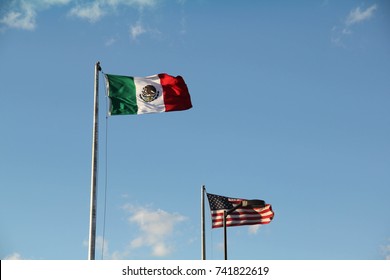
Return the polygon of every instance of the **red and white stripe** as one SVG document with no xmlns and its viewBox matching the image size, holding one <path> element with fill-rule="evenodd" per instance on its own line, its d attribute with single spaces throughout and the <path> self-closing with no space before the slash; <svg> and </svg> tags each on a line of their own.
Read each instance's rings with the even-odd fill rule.
<svg viewBox="0 0 390 280">
<path fill-rule="evenodd" d="M 262 224 L 266 224 L 270 223 L 274 216 L 274 213 L 270 204 L 266 204 L 266 206 L 261 208 L 257 207 L 258 208 L 239 208 L 231 213 L 227 216 L 226 225 L 227 227 L 234 226 L 249 225 Z M 223 221 L 224 209 L 220 210 L 215 210 L 211 211 L 212 223 L 212 228 L 216 228 L 223 227 Z M 233 205 L 238 203 L 235 201 L 230 201 Z"/>
</svg>

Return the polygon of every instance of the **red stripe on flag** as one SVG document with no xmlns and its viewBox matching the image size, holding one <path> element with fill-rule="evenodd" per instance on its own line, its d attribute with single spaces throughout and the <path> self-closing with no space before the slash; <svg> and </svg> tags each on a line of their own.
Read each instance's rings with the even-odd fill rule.
<svg viewBox="0 0 390 280">
<path fill-rule="evenodd" d="M 181 76 L 174 77 L 167 74 L 159 74 L 160 81 L 163 89 L 163 96 L 165 107 L 165 111 L 177 111 L 186 110 L 192 108 L 191 98 L 186 84 L 184 80 Z"/>
<path fill-rule="evenodd" d="M 264 208 L 244 208 L 238 209 L 227 216 L 226 223 L 227 227 L 232 226 L 250 225 L 261 224 L 266 224 L 270 223 L 274 216 L 271 205 L 267 204 Z M 212 223 L 212 228 L 216 228 L 223 227 L 223 220 L 224 210 L 215 210 L 211 211 Z"/>
</svg>

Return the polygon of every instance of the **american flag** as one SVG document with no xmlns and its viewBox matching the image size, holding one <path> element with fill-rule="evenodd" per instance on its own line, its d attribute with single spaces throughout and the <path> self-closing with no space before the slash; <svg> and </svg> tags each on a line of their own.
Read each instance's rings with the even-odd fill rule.
<svg viewBox="0 0 390 280">
<path fill-rule="evenodd" d="M 274 216 L 274 213 L 270 204 L 265 204 L 265 207 L 241 207 L 237 209 L 228 215 L 226 221 L 226 227 L 235 226 L 249 225 L 262 224 L 266 224 L 270 223 Z M 223 220 L 224 210 L 229 210 L 233 208 L 245 199 L 233 198 L 212 194 L 207 193 L 208 200 L 210 205 L 212 224 L 212 228 L 216 228 L 223 227 Z"/>
</svg>

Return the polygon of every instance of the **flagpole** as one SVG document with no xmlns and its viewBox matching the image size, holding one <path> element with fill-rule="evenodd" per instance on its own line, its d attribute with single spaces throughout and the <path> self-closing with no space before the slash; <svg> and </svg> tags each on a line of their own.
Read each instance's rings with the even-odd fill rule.
<svg viewBox="0 0 390 280">
<path fill-rule="evenodd" d="M 98 107 L 99 101 L 98 94 L 99 80 L 100 62 L 95 63 L 95 73 L 94 96 L 94 106 L 93 125 L 92 148 L 92 157 L 91 180 L 91 185 L 90 208 L 90 216 L 89 239 L 89 247 L 88 260 L 95 260 L 95 254 L 96 232 L 96 214 L 97 212 L 96 207 L 97 181 L 97 174 L 98 152 L 98 114 L 99 112 Z"/>
<path fill-rule="evenodd" d="M 226 226 L 227 220 L 227 214 L 228 216 L 227 210 L 224 210 L 223 217 L 223 224 L 224 240 L 224 260 L 227 260 L 227 224 Z"/>
<path fill-rule="evenodd" d="M 201 250 L 202 260 L 206 260 L 206 256 L 205 231 L 205 198 L 204 200 L 205 192 L 205 185 L 203 185 L 201 189 Z"/>
</svg>

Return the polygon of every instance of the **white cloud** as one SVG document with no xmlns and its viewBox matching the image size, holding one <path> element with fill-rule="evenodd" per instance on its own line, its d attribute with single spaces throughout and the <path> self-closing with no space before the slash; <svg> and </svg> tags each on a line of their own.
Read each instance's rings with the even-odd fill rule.
<svg viewBox="0 0 390 280">
<path fill-rule="evenodd" d="M 68 4 L 72 0 L 37 0 L 33 1 L 21 0 L 16 0 L 7 6 L 8 10 L 2 18 L 0 18 L 0 23 L 1 23 L 10 28 L 22 29 L 27 30 L 34 30 L 36 27 L 36 21 L 37 13 L 43 10 L 49 9 L 51 7 L 57 5 L 64 5 Z"/>
<path fill-rule="evenodd" d="M 82 19 L 85 19 L 92 23 L 97 21 L 101 19 L 104 15 L 105 14 L 99 2 L 92 2 L 94 3 L 90 3 L 83 5 L 79 5 L 75 7 L 70 10 L 69 15 L 78 17 Z"/>
<path fill-rule="evenodd" d="M 140 235 L 131 241 L 131 248 L 149 247 L 153 256 L 161 257 L 169 255 L 174 248 L 174 243 L 172 239 L 175 227 L 187 218 L 177 213 L 169 213 L 160 209 L 155 210 L 144 207 L 136 207 L 128 205 L 124 208 L 131 213 L 128 219 L 130 223 L 138 224 Z"/>
<path fill-rule="evenodd" d="M 46 4 L 47 7 L 55 5 L 64 5 L 69 3 L 73 0 L 37 0 L 34 2 L 39 3 L 43 6 L 45 6 Z"/>
<path fill-rule="evenodd" d="M 101 249 L 103 253 L 104 259 L 106 259 L 109 253 L 109 250 L 108 241 L 101 236 L 97 236 L 96 238 L 96 242 L 95 247 Z"/>
<path fill-rule="evenodd" d="M 19 253 L 15 252 L 5 257 L 4 260 L 21 260 L 23 259 Z"/>
<path fill-rule="evenodd" d="M 253 235 L 257 234 L 261 226 L 262 225 L 252 225 L 248 227 L 248 230 L 249 234 L 253 234 Z"/>
<path fill-rule="evenodd" d="M 389 238 L 388 241 L 389 243 L 386 245 L 382 246 L 382 250 L 384 255 L 385 260 L 390 260 L 390 240 Z"/>
<path fill-rule="evenodd" d="M 36 14 L 35 7 L 26 3 L 22 2 L 20 6 L 17 9 L 9 11 L 4 17 L 0 19 L 0 23 L 1 23 L 11 28 L 30 30 L 31 30 L 35 29 L 36 25 Z"/>
<path fill-rule="evenodd" d="M 82 0 L 78 1 L 66 0 L 15 0 L 4 5 L 2 15 L 0 15 L 0 24 L 10 28 L 29 30 L 34 30 L 36 27 L 36 19 L 39 12 L 46 10 L 54 6 L 60 6 L 71 5 L 68 15 L 80 18 L 92 22 L 99 21 L 102 17 L 115 11 L 123 6 L 131 7 L 142 10 L 145 8 L 151 8 L 156 6 L 158 2 L 157 0 L 98 0 L 94 1 L 90 0 Z"/>
<path fill-rule="evenodd" d="M 141 9 L 147 7 L 155 7 L 158 1 L 156 0 L 107 0 L 105 1 L 108 5 L 115 6 L 124 5 L 129 6 L 141 8 Z"/>
<path fill-rule="evenodd" d="M 100 0 L 96 1 L 84 1 L 79 4 L 71 9 L 69 13 L 70 15 L 93 22 L 99 21 L 102 17 L 108 14 L 112 13 L 123 6 L 135 8 L 142 10 L 145 8 L 150 8 L 156 6 L 157 0 Z"/>
<path fill-rule="evenodd" d="M 374 16 L 374 13 L 377 9 L 377 5 L 373 5 L 362 11 L 360 7 L 355 7 L 357 8 L 352 9 L 346 18 L 341 25 L 332 27 L 332 33 L 331 40 L 334 45 L 344 47 L 346 46 L 345 39 L 353 34 L 353 30 L 352 29 L 355 24 L 361 23 L 368 20 Z"/>
<path fill-rule="evenodd" d="M 358 7 L 352 10 L 348 16 L 345 22 L 345 24 L 349 26 L 357 23 L 362 22 L 371 18 L 377 8 L 377 5 L 372 5 L 372 6 L 363 11 L 361 11 L 360 7 Z"/>
<path fill-rule="evenodd" d="M 109 47 L 110 46 L 116 43 L 117 39 L 113 37 L 110 38 L 105 42 L 105 46 Z"/>
<path fill-rule="evenodd" d="M 215 245 L 215 248 L 219 251 L 224 251 L 225 246 L 224 248 L 224 242 L 223 241 L 218 243 Z"/>
<path fill-rule="evenodd" d="M 127 250 L 121 251 L 123 252 L 116 251 L 112 253 L 109 250 L 109 241 L 101 236 L 96 236 L 95 245 L 95 258 L 98 259 L 102 257 L 103 254 L 103 260 L 119 260 L 124 259 L 128 256 L 129 252 Z M 83 242 L 83 246 L 87 247 L 89 246 L 89 242 L 88 240 L 84 240 Z"/>
<path fill-rule="evenodd" d="M 96 236 L 95 245 L 95 258 L 97 259 L 102 258 L 102 259 L 107 260 L 119 260 L 124 259 L 128 256 L 129 252 L 128 250 L 118 251 L 113 252 L 111 253 L 109 249 L 109 241 L 101 236 Z M 89 244 L 89 243 L 88 239 L 83 241 L 83 246 L 88 248 Z"/>
<path fill-rule="evenodd" d="M 147 34 L 157 40 L 163 38 L 163 34 L 157 27 L 153 27 L 153 21 L 149 21 L 150 16 L 153 16 L 162 0 L 80 0 L 76 1 L 72 0 L 12 0 L 3 5 L 0 11 L 0 33 L 8 29 L 21 29 L 31 31 L 35 30 L 37 26 L 37 18 L 41 12 L 54 7 L 62 7 L 65 15 L 72 18 L 77 18 L 91 23 L 95 23 L 111 15 L 117 15 L 124 12 L 127 8 L 135 10 L 135 14 L 129 18 L 131 24 L 127 31 L 131 39 L 135 41 L 142 35 Z M 178 24 L 180 28 L 179 32 L 186 35 L 186 18 L 184 12 L 184 5 L 187 0 L 176 0 L 176 4 L 181 5 L 181 15 Z M 104 42 L 105 46 L 110 46 L 116 43 L 116 37 L 111 37 Z M 149 26 L 146 26 L 142 20 L 147 14 Z"/>
<path fill-rule="evenodd" d="M 145 28 L 143 26 L 140 22 L 135 23 L 137 24 L 131 26 L 130 29 L 130 34 L 132 39 L 135 40 L 137 39 L 137 37 L 146 32 Z"/>
<path fill-rule="evenodd" d="M 122 208 L 129 214 L 127 222 L 138 225 L 138 234 L 133 239 L 128 241 L 128 246 L 124 246 L 121 250 L 110 251 L 108 239 L 103 240 L 101 236 L 96 236 L 96 257 L 101 256 L 103 251 L 103 259 L 108 260 L 108 259 L 117 260 L 125 259 L 132 255 L 137 254 L 136 250 L 147 248 L 150 248 L 150 255 L 156 257 L 165 257 L 172 253 L 176 246 L 174 238 L 176 232 L 176 228 L 178 224 L 186 220 L 187 218 L 177 213 L 170 213 L 160 209 L 155 210 L 148 207 L 136 206 L 128 204 Z M 88 241 L 84 241 L 82 245 L 88 247 Z"/>
</svg>

